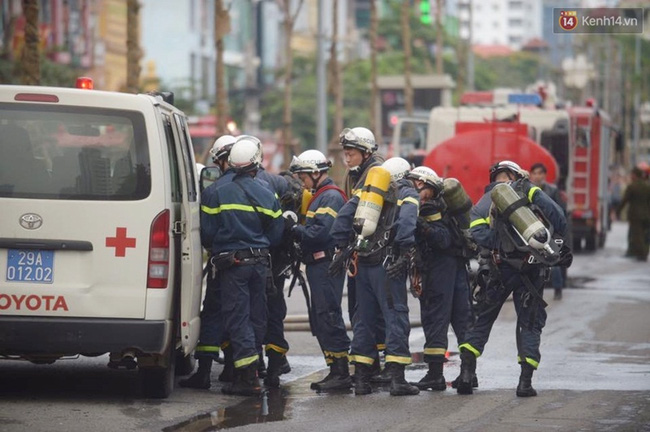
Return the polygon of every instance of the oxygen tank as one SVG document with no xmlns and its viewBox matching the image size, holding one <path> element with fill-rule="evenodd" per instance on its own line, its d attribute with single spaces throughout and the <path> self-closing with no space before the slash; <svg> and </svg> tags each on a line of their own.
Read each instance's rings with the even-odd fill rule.
<svg viewBox="0 0 650 432">
<path fill-rule="evenodd" d="M 302 195 L 300 210 L 300 219 L 304 225 L 306 220 L 306 216 L 308 211 L 308 207 L 313 195 L 309 190 L 303 188 Z"/>
<path fill-rule="evenodd" d="M 367 238 L 374 233 L 378 225 L 384 202 L 384 196 L 389 190 L 391 178 L 389 171 L 382 167 L 378 166 L 370 168 L 366 180 L 362 189 L 360 200 L 354 218 L 353 225 L 358 234 L 363 238 Z"/>
<path fill-rule="evenodd" d="M 545 248 L 550 240 L 547 229 L 544 225 L 535 215 L 529 207 L 525 206 L 521 206 L 511 213 L 508 219 L 517 232 L 521 235 L 525 242 L 538 249 Z M 490 194 L 493 202 L 500 213 L 504 212 L 507 208 L 521 198 L 508 183 L 500 183 L 493 188 Z"/>
<path fill-rule="evenodd" d="M 472 202 L 460 182 L 455 178 L 446 178 L 443 182 L 443 193 L 442 197 L 446 204 L 450 215 L 456 218 L 459 224 L 461 229 L 469 229 L 469 225 L 470 221 L 469 212 L 472 206 Z"/>
</svg>

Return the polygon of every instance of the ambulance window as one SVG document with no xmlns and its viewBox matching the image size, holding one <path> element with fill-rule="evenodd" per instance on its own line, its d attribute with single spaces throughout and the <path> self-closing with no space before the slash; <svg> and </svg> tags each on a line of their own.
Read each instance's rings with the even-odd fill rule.
<svg viewBox="0 0 650 432">
<path fill-rule="evenodd" d="M 151 187 L 149 152 L 144 118 L 140 112 L 87 107 L 77 107 L 60 105 L 52 106 L 0 103 L 0 197 L 76 200 L 140 200 L 150 195 Z"/>
<path fill-rule="evenodd" d="M 165 132 L 166 138 L 166 142 L 169 154 L 172 190 L 172 202 L 182 202 L 182 194 L 180 184 L 177 154 L 170 117 L 166 115 L 163 115 Z"/>
<path fill-rule="evenodd" d="M 177 114 L 173 114 L 179 131 L 180 142 L 183 158 L 183 162 L 185 166 L 186 178 L 186 182 L 188 186 L 188 200 L 193 202 L 197 200 L 197 192 L 196 187 L 197 183 L 196 178 L 196 166 L 193 160 L 193 149 L 189 143 L 191 142 L 188 138 L 187 129 L 183 118 Z"/>
</svg>

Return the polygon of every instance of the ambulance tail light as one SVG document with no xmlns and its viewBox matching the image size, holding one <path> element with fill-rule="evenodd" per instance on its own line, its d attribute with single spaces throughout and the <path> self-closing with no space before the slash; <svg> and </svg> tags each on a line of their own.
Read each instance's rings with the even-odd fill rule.
<svg viewBox="0 0 650 432">
<path fill-rule="evenodd" d="M 166 288 L 168 284 L 170 244 L 169 234 L 170 224 L 170 210 L 164 210 L 155 217 L 151 225 L 147 279 L 147 288 Z"/>
</svg>

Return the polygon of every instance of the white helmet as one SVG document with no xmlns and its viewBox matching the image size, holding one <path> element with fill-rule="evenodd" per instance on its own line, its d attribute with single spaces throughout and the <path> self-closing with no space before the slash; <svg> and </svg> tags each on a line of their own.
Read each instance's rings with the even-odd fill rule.
<svg viewBox="0 0 650 432">
<path fill-rule="evenodd" d="M 406 175 L 407 178 L 413 180 L 419 180 L 423 182 L 427 185 L 431 187 L 435 190 L 436 194 L 440 194 L 442 191 L 444 186 L 443 181 L 437 174 L 434 170 L 428 167 L 424 166 L 420 166 L 415 168 Z"/>
<path fill-rule="evenodd" d="M 261 146 L 256 141 L 249 138 L 255 138 L 246 136 L 246 137 L 237 139 L 230 152 L 228 160 L 229 166 L 237 171 L 246 172 L 256 170 L 262 165 L 262 155 Z"/>
<path fill-rule="evenodd" d="M 507 171 L 511 172 L 517 179 L 525 177 L 520 166 L 516 163 L 508 160 L 504 160 L 497 163 L 490 167 L 490 182 L 494 182 L 497 176 L 500 172 Z"/>
<path fill-rule="evenodd" d="M 391 175 L 391 181 L 397 181 L 405 177 L 411 170 L 411 166 L 408 161 L 400 157 L 394 157 L 385 161 L 381 166 L 387 170 Z"/>
<path fill-rule="evenodd" d="M 236 142 L 241 140 L 245 140 L 250 141 L 254 143 L 258 146 L 260 153 L 261 157 L 261 161 L 263 161 L 263 145 L 261 141 L 257 137 L 250 135 L 241 135 L 237 137 Z"/>
<path fill-rule="evenodd" d="M 308 173 L 325 172 L 330 168 L 332 164 L 323 154 L 323 153 L 317 150 L 307 150 L 299 155 L 298 157 L 294 156 L 289 168 L 292 173 Z"/>
<path fill-rule="evenodd" d="M 217 163 L 217 160 L 226 158 L 236 140 L 235 136 L 229 135 L 223 135 L 216 140 L 209 152 L 212 157 L 213 162 Z"/>
<path fill-rule="evenodd" d="M 343 148 L 352 148 L 360 150 L 363 152 L 372 153 L 377 150 L 377 144 L 373 133 L 369 129 L 362 127 L 355 127 L 354 129 L 346 128 L 339 134 L 339 140 Z"/>
</svg>

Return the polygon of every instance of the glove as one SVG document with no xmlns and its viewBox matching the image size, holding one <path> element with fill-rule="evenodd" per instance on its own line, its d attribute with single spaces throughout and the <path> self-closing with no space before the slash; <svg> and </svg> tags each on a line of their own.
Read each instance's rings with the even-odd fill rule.
<svg viewBox="0 0 650 432">
<path fill-rule="evenodd" d="M 290 233 L 294 227 L 297 223 L 297 218 L 295 214 L 295 213 L 287 211 L 283 214 L 284 220 L 284 229 L 285 233 Z"/>
<path fill-rule="evenodd" d="M 414 247 L 406 250 L 401 250 L 400 254 L 397 260 L 390 263 L 386 266 L 386 270 L 387 274 L 390 279 L 397 280 L 404 277 L 405 273 L 408 268 L 411 261 L 411 257 L 414 255 Z"/>
<path fill-rule="evenodd" d="M 417 220 L 416 225 L 416 231 L 418 235 L 418 237 L 420 236 L 426 239 L 431 233 L 432 229 L 429 225 L 424 219 L 424 218 L 419 217 Z"/>
<path fill-rule="evenodd" d="M 561 267 L 565 267 L 567 268 L 571 266 L 573 260 L 573 256 L 571 250 L 568 246 L 564 245 L 563 245 L 559 253 L 560 255 L 560 259 L 558 263 L 557 262 L 557 266 Z"/>
<path fill-rule="evenodd" d="M 328 275 L 331 277 L 337 277 L 344 273 L 346 260 L 344 250 L 340 248 L 336 248 L 334 254 L 332 261 L 328 268 Z"/>
</svg>

